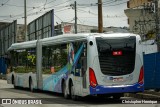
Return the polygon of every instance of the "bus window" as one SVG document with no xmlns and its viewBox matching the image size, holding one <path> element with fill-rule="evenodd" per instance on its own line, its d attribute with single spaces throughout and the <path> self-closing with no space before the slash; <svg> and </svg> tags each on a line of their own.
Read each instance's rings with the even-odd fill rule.
<svg viewBox="0 0 160 107">
<path fill-rule="evenodd" d="M 35 49 L 23 49 L 21 50 L 17 50 L 11 51 L 11 68 L 14 72 L 21 73 L 36 72 L 36 54 Z"/>
<path fill-rule="evenodd" d="M 78 60 L 78 63 L 76 65 L 75 72 L 75 76 L 82 76 L 80 77 L 84 76 L 85 73 L 87 68 L 87 57 L 86 48 L 86 44 L 82 42 L 76 42 L 74 45 L 75 52 L 77 53 L 78 52 L 78 48 L 79 50 L 82 45 L 83 47 L 83 49 Z"/>
<path fill-rule="evenodd" d="M 49 74 L 57 72 L 64 67 L 67 63 L 67 46 L 66 44 L 63 44 L 59 45 L 47 46 L 47 47 L 45 46 L 41 49 L 43 49 L 42 58 L 42 67 L 43 65 L 42 69 L 44 74 Z"/>
<path fill-rule="evenodd" d="M 106 75 L 113 75 L 111 76 L 118 75 L 124 75 L 132 73 L 134 69 L 135 64 L 136 42 L 136 37 L 132 37 L 132 36 L 128 38 L 111 39 L 107 39 L 99 37 L 96 38 L 98 54 L 99 56 L 100 65 L 102 73 Z"/>
</svg>

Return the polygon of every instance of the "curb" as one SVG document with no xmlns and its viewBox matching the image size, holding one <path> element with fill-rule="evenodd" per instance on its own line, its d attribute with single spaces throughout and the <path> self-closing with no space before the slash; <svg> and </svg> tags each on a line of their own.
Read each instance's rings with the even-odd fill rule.
<svg viewBox="0 0 160 107">
<path fill-rule="evenodd" d="M 6 75 L 0 75 L 0 79 L 5 80 L 6 80 Z"/>
<path fill-rule="evenodd" d="M 160 101 L 160 97 L 157 93 L 157 95 L 154 95 L 150 93 L 149 94 L 147 93 L 135 93 L 137 94 L 132 93 L 128 93 L 124 95 L 127 97 L 132 97 L 140 99 L 152 100 L 156 100 Z M 154 93 L 156 93 L 155 91 Z"/>
</svg>

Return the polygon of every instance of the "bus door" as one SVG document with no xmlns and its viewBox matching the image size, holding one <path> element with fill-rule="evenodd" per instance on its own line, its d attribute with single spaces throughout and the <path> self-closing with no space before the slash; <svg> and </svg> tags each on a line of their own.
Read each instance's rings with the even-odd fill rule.
<svg viewBox="0 0 160 107">
<path fill-rule="evenodd" d="M 87 62 L 87 57 L 86 48 L 86 44 L 84 44 L 84 48 L 81 54 L 77 64 L 76 65 L 74 75 L 75 75 L 75 79 L 74 79 L 76 83 L 77 88 L 81 94 L 82 93 L 84 92 L 82 90 L 86 88 L 87 88 L 86 81 L 86 76 Z"/>
<path fill-rule="evenodd" d="M 82 83 L 83 89 L 86 89 L 87 88 L 86 81 L 86 77 L 87 63 L 87 57 L 85 56 L 81 58 L 81 62 L 82 66 L 81 71 Z"/>
<path fill-rule="evenodd" d="M 86 81 L 86 77 L 87 63 L 87 46 L 86 48 L 87 44 L 85 43 L 84 45 L 84 49 L 81 55 L 80 60 L 81 67 L 81 71 L 80 74 L 81 72 L 82 84 L 82 88 L 85 89 L 87 88 Z"/>
<path fill-rule="evenodd" d="M 74 76 L 75 74 L 75 79 L 74 80 L 76 85 L 76 89 L 78 90 L 79 95 L 81 94 L 79 93 L 84 93 L 84 91 L 83 90 L 87 88 L 86 81 L 86 71 L 87 65 L 86 61 L 87 63 L 86 57 L 81 57 L 79 63 L 78 62 L 76 69 L 75 67 L 75 72 Z"/>
</svg>

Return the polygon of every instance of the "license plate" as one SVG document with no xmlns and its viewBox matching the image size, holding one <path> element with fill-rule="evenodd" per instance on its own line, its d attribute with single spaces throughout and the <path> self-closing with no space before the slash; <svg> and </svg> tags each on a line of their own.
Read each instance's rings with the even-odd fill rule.
<svg viewBox="0 0 160 107">
<path fill-rule="evenodd" d="M 120 78 L 113 78 L 113 82 L 119 82 L 123 81 L 123 77 L 118 77 Z"/>
</svg>

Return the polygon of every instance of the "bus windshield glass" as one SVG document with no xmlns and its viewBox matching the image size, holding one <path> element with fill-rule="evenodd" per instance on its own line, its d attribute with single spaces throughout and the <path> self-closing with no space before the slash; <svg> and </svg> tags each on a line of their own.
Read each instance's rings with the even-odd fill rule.
<svg viewBox="0 0 160 107">
<path fill-rule="evenodd" d="M 101 72 L 105 75 L 117 76 L 122 75 L 126 75 L 132 73 L 134 70 L 135 62 L 136 44 L 136 37 L 132 36 L 131 36 L 127 38 L 108 38 L 110 39 L 98 37 L 96 38 L 98 54 L 100 63 Z"/>
</svg>

